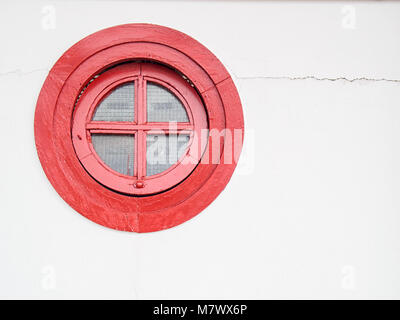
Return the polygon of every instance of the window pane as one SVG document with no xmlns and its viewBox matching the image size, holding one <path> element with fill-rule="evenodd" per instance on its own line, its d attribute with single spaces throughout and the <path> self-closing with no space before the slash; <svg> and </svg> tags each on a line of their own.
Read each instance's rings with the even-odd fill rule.
<svg viewBox="0 0 400 320">
<path fill-rule="evenodd" d="M 101 134 L 92 134 L 92 143 L 96 152 L 103 162 L 112 169 L 122 174 L 127 175 L 133 176 L 134 160 L 134 145 L 135 147 L 134 135 L 123 135 Z"/>
<path fill-rule="evenodd" d="M 149 82 L 147 85 L 147 122 L 168 122 L 172 121 L 177 122 L 189 122 L 188 117 L 186 111 L 184 107 L 180 101 L 176 96 L 166 89 L 156 84 Z"/>
<path fill-rule="evenodd" d="M 157 174 L 165 171 L 177 162 L 187 149 L 190 138 L 189 134 L 179 135 L 163 135 L 149 134 L 146 139 L 147 141 L 147 171 L 146 175 L 149 176 Z"/>
<path fill-rule="evenodd" d="M 100 103 L 95 112 L 92 120 L 97 121 L 134 121 L 134 83 L 130 82 L 119 86 L 115 89 Z"/>
</svg>

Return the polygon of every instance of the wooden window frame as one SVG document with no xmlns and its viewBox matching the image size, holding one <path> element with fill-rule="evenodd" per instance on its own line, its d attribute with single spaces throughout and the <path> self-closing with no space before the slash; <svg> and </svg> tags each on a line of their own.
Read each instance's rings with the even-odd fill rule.
<svg viewBox="0 0 400 320">
<path fill-rule="evenodd" d="M 72 139 L 77 156 L 84 167 L 97 181 L 113 190 L 123 193 L 134 195 L 146 195 L 153 194 L 167 190 L 184 180 L 195 168 L 199 162 L 206 146 L 192 142 L 196 137 L 200 137 L 203 130 L 207 130 L 207 116 L 201 100 L 194 88 L 181 76 L 172 70 L 157 64 L 131 62 L 114 67 L 94 79 L 82 94 L 75 108 L 72 129 Z M 135 136 L 135 143 L 134 172 L 132 176 L 124 175 L 113 170 L 102 161 L 95 151 L 91 141 L 91 133 L 114 134 L 127 134 Z M 146 134 L 189 134 L 190 138 L 187 150 L 178 161 L 165 171 L 151 176 L 146 176 Z M 188 116 L 189 122 L 185 123 L 151 122 L 147 122 L 147 82 L 156 83 L 174 94 L 182 104 Z M 135 118 L 131 122 L 125 121 L 92 121 L 97 105 L 116 88 L 120 85 L 134 81 L 135 89 L 135 98 L 132 102 L 132 107 L 135 111 Z"/>
</svg>

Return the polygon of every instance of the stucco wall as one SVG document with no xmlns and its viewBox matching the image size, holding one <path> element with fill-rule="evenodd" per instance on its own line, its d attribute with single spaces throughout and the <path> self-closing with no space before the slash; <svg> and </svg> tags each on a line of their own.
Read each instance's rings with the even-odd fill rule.
<svg viewBox="0 0 400 320">
<path fill-rule="evenodd" d="M 2 145 L 0 191 L 0 298 L 6 298 L 315 298 L 400 298 L 400 37 L 400 3 L 391 2 L 277 1 L 146 1 L 74 1 L 64 2 L 2 1 L 0 5 L 1 46 L 0 55 L 0 87 L 1 97 L 0 132 Z M 206 46 L 225 64 L 237 85 L 245 113 L 246 143 L 239 167 L 228 186 L 215 202 L 195 218 L 175 228 L 150 234 L 136 234 L 119 232 L 96 225 L 71 209 L 58 195 L 45 177 L 36 154 L 33 132 L 33 118 L 37 96 L 49 70 L 61 54 L 80 39 L 100 29 L 115 25 L 135 22 L 154 23 L 174 28 L 190 35 Z"/>
</svg>

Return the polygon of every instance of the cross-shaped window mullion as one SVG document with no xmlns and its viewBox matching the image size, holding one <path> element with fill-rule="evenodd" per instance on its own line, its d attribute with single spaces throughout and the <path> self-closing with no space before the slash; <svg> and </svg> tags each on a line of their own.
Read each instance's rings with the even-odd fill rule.
<svg viewBox="0 0 400 320">
<path fill-rule="evenodd" d="M 135 88 L 136 92 L 136 98 L 134 103 L 135 113 L 135 118 L 133 122 L 121 121 L 91 121 L 86 124 L 86 128 L 90 133 L 113 134 L 130 134 L 135 135 L 134 166 L 134 175 L 138 180 L 143 179 L 146 175 L 146 164 L 147 140 L 146 136 L 148 131 L 154 134 L 174 135 L 183 133 L 191 135 L 194 130 L 194 127 L 192 123 L 175 122 L 153 122 L 147 123 L 147 98 L 146 81 L 143 76 L 139 76 L 136 82 Z"/>
</svg>

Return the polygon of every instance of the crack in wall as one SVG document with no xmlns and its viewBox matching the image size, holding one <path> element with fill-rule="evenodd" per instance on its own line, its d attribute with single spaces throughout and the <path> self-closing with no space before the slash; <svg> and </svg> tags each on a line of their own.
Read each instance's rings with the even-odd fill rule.
<svg viewBox="0 0 400 320">
<path fill-rule="evenodd" d="M 28 71 L 24 71 L 20 69 L 13 70 L 5 72 L 0 72 L 0 77 L 11 76 L 15 75 L 18 76 L 23 76 L 39 72 L 48 72 L 50 71 L 46 68 L 38 68 L 40 69 L 35 69 Z"/>
<path fill-rule="evenodd" d="M 352 83 L 360 81 L 371 82 L 381 82 L 400 83 L 400 79 L 375 78 L 361 77 L 354 78 L 340 77 L 328 77 L 306 76 L 234 76 L 237 80 L 264 80 L 262 79 L 271 80 L 287 80 L 294 81 L 305 80 L 328 81 L 334 82 L 337 81 L 344 81 Z"/>
</svg>

